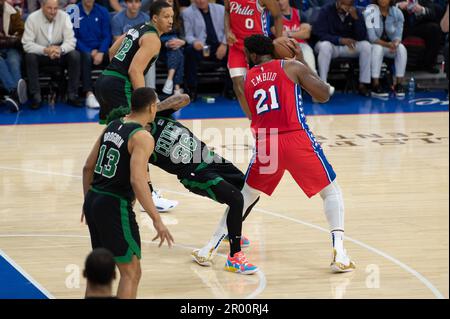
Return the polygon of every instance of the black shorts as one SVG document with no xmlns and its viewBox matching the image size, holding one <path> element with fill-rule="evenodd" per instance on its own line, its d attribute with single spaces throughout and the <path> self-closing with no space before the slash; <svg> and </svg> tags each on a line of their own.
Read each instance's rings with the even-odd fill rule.
<svg viewBox="0 0 450 319">
<path fill-rule="evenodd" d="M 132 205 L 130 201 L 117 195 L 101 191 L 91 189 L 86 196 L 83 207 L 90 234 L 92 247 L 93 249 L 101 247 L 105 248 L 111 251 L 114 256 L 116 263 L 130 263 L 134 254 L 140 259 L 141 257 L 141 244 L 138 224 L 136 222 L 135 214 L 132 209 Z"/>
<path fill-rule="evenodd" d="M 216 201 L 220 202 L 214 192 L 213 187 L 217 185 L 222 181 L 227 182 L 242 191 L 245 181 L 245 175 L 236 167 L 230 162 L 224 163 L 212 163 L 195 171 L 188 176 L 180 180 L 183 185 L 190 191 L 196 194 L 210 198 Z"/>
<path fill-rule="evenodd" d="M 101 124 L 104 124 L 108 115 L 113 109 L 121 107 L 130 107 L 131 103 L 132 87 L 131 83 L 128 78 L 118 73 L 113 72 L 112 74 L 106 70 L 100 75 L 95 84 L 95 95 L 100 105 L 99 119 Z"/>
</svg>

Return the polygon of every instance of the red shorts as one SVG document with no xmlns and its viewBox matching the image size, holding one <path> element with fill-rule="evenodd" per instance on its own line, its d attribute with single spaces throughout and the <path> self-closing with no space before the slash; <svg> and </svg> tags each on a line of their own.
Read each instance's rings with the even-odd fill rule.
<svg viewBox="0 0 450 319">
<path fill-rule="evenodd" d="M 316 141 L 311 132 L 302 130 L 292 132 L 282 133 L 278 135 L 273 135 L 264 139 L 258 139 L 255 154 L 249 167 L 246 176 L 246 183 L 251 187 L 265 193 L 270 196 L 278 185 L 286 169 L 290 173 L 296 182 L 308 197 L 312 197 L 333 181 L 336 177 L 334 170 L 327 160 L 320 145 Z"/>
<path fill-rule="evenodd" d="M 228 62 L 228 67 L 229 69 L 238 68 L 248 68 L 248 66 L 243 49 L 243 47 L 237 44 L 235 44 L 229 47 Z"/>
</svg>

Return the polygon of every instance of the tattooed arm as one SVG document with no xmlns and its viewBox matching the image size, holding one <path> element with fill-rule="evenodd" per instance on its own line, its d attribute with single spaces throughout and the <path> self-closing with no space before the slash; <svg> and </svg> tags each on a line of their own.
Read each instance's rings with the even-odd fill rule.
<svg viewBox="0 0 450 319">
<path fill-rule="evenodd" d="M 171 109 L 175 111 L 177 111 L 188 105 L 190 101 L 189 95 L 185 94 L 181 94 L 179 95 L 173 95 L 162 101 L 157 104 L 157 112 L 160 112 Z"/>
</svg>

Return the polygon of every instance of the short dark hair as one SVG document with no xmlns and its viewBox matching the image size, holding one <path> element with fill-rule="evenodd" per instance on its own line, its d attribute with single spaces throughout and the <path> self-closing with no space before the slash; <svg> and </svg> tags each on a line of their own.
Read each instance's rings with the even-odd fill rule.
<svg viewBox="0 0 450 319">
<path fill-rule="evenodd" d="M 158 0 L 154 2 L 150 5 L 149 12 L 150 18 L 151 20 L 154 15 L 159 15 L 163 8 L 170 8 L 172 7 L 169 3 L 164 0 Z"/>
<path fill-rule="evenodd" d="M 395 4 L 397 0 L 390 0 L 389 2 L 389 6 L 391 7 L 396 5 Z M 377 5 L 378 5 L 378 0 L 371 0 L 371 3 Z"/>
<path fill-rule="evenodd" d="M 274 49 L 274 47 L 272 39 L 266 36 L 258 34 L 255 34 L 245 38 L 244 43 L 245 48 L 250 52 L 248 53 L 254 53 L 260 56 L 265 55 L 273 55 Z"/>
<path fill-rule="evenodd" d="M 141 111 L 146 107 L 150 105 L 155 103 L 157 99 L 157 96 L 155 92 L 152 88 L 144 87 L 137 89 L 133 91 L 131 98 L 131 110 L 135 112 L 139 112 Z"/>
<path fill-rule="evenodd" d="M 87 257 L 85 263 L 84 275 L 90 283 L 100 285 L 108 285 L 114 280 L 115 276 L 115 263 L 113 254 L 108 250 L 104 248 L 95 248 Z"/>
</svg>

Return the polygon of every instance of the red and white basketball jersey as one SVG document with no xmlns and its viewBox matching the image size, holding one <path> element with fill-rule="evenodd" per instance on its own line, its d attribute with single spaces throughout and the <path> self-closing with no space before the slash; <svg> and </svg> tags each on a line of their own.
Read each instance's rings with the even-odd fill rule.
<svg viewBox="0 0 450 319">
<path fill-rule="evenodd" d="M 299 31 L 300 29 L 301 22 L 298 10 L 292 7 L 291 12 L 290 19 L 287 19 L 284 15 L 283 18 L 283 29 L 284 31 L 293 32 Z M 300 39 L 295 39 L 300 43 L 304 43 L 305 41 L 306 40 Z"/>
<path fill-rule="evenodd" d="M 268 35 L 269 28 L 268 13 L 260 4 L 258 0 L 230 0 L 230 14 L 230 26 L 231 30 L 236 37 L 238 41 L 233 45 L 237 45 L 242 50 L 244 45 L 243 43 L 245 38 L 254 34 L 261 34 Z"/>
<path fill-rule="evenodd" d="M 271 134 L 270 129 L 275 127 L 279 133 L 288 132 L 298 130 L 308 130 L 305 117 L 301 92 L 301 86 L 289 79 L 283 68 L 284 60 L 271 60 L 271 61 L 258 65 L 249 70 L 245 79 L 244 90 L 247 102 L 252 115 L 252 120 L 251 127 L 256 137 L 262 137 L 262 134 Z"/>
</svg>

